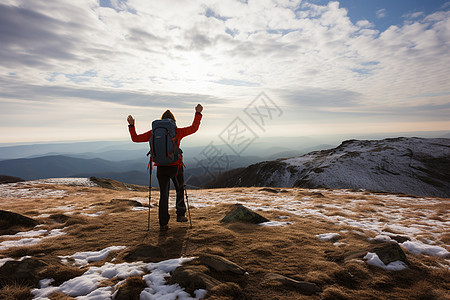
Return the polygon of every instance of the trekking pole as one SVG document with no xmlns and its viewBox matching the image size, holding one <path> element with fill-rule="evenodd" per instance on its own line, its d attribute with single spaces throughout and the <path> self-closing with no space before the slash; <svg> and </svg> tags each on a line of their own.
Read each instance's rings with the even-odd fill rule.
<svg viewBox="0 0 450 300">
<path fill-rule="evenodd" d="M 149 197 L 148 210 L 148 225 L 147 232 L 149 232 L 150 226 L 150 214 L 151 198 L 151 192 L 152 186 L 151 188 L 152 172 L 152 165 L 151 167 L 152 160 L 150 160 L 150 169 L 149 176 L 150 174 L 149 183 L 149 194 L 148 199 Z"/>
<path fill-rule="evenodd" d="M 190 208 L 188 199 L 187 188 L 186 184 L 184 184 L 184 187 L 186 199 L 188 212 L 189 220 L 190 224 L 190 228 L 192 228 L 192 224 L 190 212 Z"/>
</svg>

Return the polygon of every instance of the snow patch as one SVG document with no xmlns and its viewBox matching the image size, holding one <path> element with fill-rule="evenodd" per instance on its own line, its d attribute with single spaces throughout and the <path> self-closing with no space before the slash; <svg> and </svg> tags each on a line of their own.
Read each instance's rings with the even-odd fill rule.
<svg viewBox="0 0 450 300">
<path fill-rule="evenodd" d="M 32 181 L 32 183 L 41 184 L 48 184 L 55 185 L 59 184 L 60 185 L 77 186 L 90 187 L 95 187 L 98 185 L 94 183 L 88 178 L 49 178 L 47 179 L 43 179 Z"/>
<path fill-rule="evenodd" d="M 394 240 L 389 236 L 385 235 L 384 235 L 378 235 L 374 238 L 369 238 L 366 240 L 371 241 L 387 242 L 396 241 Z"/>
<path fill-rule="evenodd" d="M 99 287 L 100 282 L 105 280 L 114 278 L 125 279 L 132 276 L 140 276 L 146 272 L 150 272 L 149 274 L 142 276 L 148 287 L 141 292 L 140 299 L 177 299 L 181 300 L 196 299 L 202 299 L 208 291 L 201 289 L 194 291 L 195 297 L 194 299 L 177 284 L 167 286 L 165 278 L 170 276 L 170 273 L 183 263 L 194 259 L 194 257 L 190 258 L 181 258 L 168 260 L 157 263 L 145 263 L 141 262 L 114 264 L 106 263 L 100 267 L 91 267 L 83 275 L 71 279 L 63 283 L 59 286 L 50 286 L 54 279 L 45 279 L 40 281 L 40 288 L 32 290 L 32 294 L 36 297 L 33 299 L 45 299 L 54 292 L 61 292 L 72 297 L 79 299 L 111 299 L 117 291 L 118 287 L 124 282 L 122 280 L 114 286 L 103 287 Z M 96 252 L 83 252 L 86 254 L 91 253 L 87 259 L 97 259 Z M 119 246 L 108 248 L 119 248 Z"/>
<path fill-rule="evenodd" d="M 64 229 L 54 229 L 50 231 L 46 230 L 42 230 L 25 232 L 20 232 L 16 235 L 2 236 L 2 238 L 7 237 L 11 238 L 12 237 L 26 237 L 19 240 L 10 240 L 4 241 L 0 243 L 0 250 L 3 250 L 14 247 L 22 247 L 31 246 L 39 243 L 43 240 L 49 238 L 60 236 L 66 234 L 62 230 Z M 33 237 L 35 236 L 41 236 L 39 237 Z"/>
<path fill-rule="evenodd" d="M 140 295 L 140 300 L 167 299 L 177 299 L 181 300 L 193 298 L 177 284 L 171 285 L 165 285 L 165 277 L 170 276 L 170 272 L 172 272 L 179 266 L 185 262 L 192 260 L 195 257 L 185 258 L 172 259 L 156 263 L 149 263 L 146 267 L 151 273 L 144 276 L 143 278 L 149 287 L 143 290 Z M 204 296 L 203 290 L 195 291 L 195 295 Z"/>
<path fill-rule="evenodd" d="M 268 221 L 266 222 L 260 223 L 257 225 L 264 226 L 268 226 L 272 227 L 281 226 L 291 225 L 295 222 L 289 222 L 273 221 Z"/>
<path fill-rule="evenodd" d="M 438 246 L 425 244 L 419 241 L 406 241 L 406 242 L 399 244 L 404 247 L 410 252 L 417 255 L 418 254 L 422 254 L 444 258 L 450 258 L 450 253 L 445 248 Z"/>
<path fill-rule="evenodd" d="M 60 190 L 47 189 L 27 187 L 26 186 L 22 187 L 18 187 L 17 183 L 12 184 L 4 184 L 0 185 L 0 198 L 10 199 L 21 198 L 39 198 L 62 197 L 66 195 L 66 191 Z"/>
<path fill-rule="evenodd" d="M 48 230 L 32 230 L 34 231 L 20 232 L 19 232 L 13 235 L 3 235 L 0 237 L 5 238 L 24 237 L 33 237 L 42 235 L 48 232 L 46 231 Z"/>
<path fill-rule="evenodd" d="M 148 209 L 148 207 L 134 207 L 130 210 L 137 211 L 147 211 Z"/>
<path fill-rule="evenodd" d="M 68 258 L 75 260 L 74 261 L 76 266 L 85 266 L 89 264 L 91 262 L 99 261 L 104 259 L 107 258 L 110 253 L 110 252 L 115 251 L 121 250 L 126 248 L 126 246 L 112 246 L 99 251 L 78 252 L 72 255 L 66 256 L 60 256 L 63 260 L 64 258 L 66 262 Z"/>
<path fill-rule="evenodd" d="M 316 235 L 320 240 L 325 241 L 329 241 L 333 239 L 341 237 L 339 233 L 325 233 L 323 234 Z"/>
<path fill-rule="evenodd" d="M 97 217 L 103 214 L 104 212 L 105 211 L 101 211 L 91 214 L 86 213 L 82 213 L 80 214 L 86 216 L 91 217 Z"/>
<path fill-rule="evenodd" d="M 14 261 L 14 259 L 12 258 L 3 258 L 1 259 L 0 260 L 0 267 L 2 267 L 6 262 L 10 261 Z"/>
</svg>

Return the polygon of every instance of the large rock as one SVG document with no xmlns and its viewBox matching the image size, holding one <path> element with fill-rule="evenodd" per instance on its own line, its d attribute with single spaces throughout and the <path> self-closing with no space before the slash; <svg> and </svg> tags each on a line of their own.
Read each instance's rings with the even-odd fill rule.
<svg viewBox="0 0 450 300">
<path fill-rule="evenodd" d="M 400 246 L 395 242 L 382 242 L 370 246 L 362 250 L 357 250 L 349 252 L 344 255 L 346 261 L 353 259 L 362 259 L 368 252 L 375 253 L 385 265 L 387 265 L 392 262 L 401 261 L 407 265 L 411 265 L 410 264 L 404 252 Z"/>
<path fill-rule="evenodd" d="M 39 272 L 49 264 L 41 260 L 33 258 L 29 258 L 22 261 L 7 261 L 0 269 L 0 288 L 6 285 L 11 284 L 18 283 L 29 286 L 37 287 L 40 279 L 39 276 Z"/>
<path fill-rule="evenodd" d="M 199 260 L 201 264 L 205 265 L 219 272 L 230 272 L 235 274 L 242 275 L 246 273 L 246 272 L 247 271 L 238 265 L 232 262 L 227 259 L 217 255 L 209 254 L 203 254 L 199 256 Z"/>
<path fill-rule="evenodd" d="M 240 222 L 257 224 L 265 222 L 268 222 L 269 220 L 253 211 L 247 208 L 241 204 L 235 204 L 232 209 L 221 221 L 222 222 Z"/>
<path fill-rule="evenodd" d="M 280 193 L 280 191 L 276 189 L 270 188 L 264 188 L 257 190 L 259 191 L 263 191 L 276 194 L 279 193 Z"/>
<path fill-rule="evenodd" d="M 39 224 L 36 220 L 30 218 L 17 213 L 12 212 L 3 210 L 0 210 L 0 228 L 1 230 L 8 229 L 14 226 L 23 227 L 33 227 Z"/>
<path fill-rule="evenodd" d="M 376 253 L 382 262 L 386 265 L 387 265 L 392 262 L 399 261 L 401 261 L 408 265 L 410 265 L 410 264 L 404 252 L 400 246 L 396 243 L 382 243 L 384 244 L 374 246 L 373 248 L 369 249 L 368 253 L 369 252 Z"/>
<path fill-rule="evenodd" d="M 171 277 L 169 281 L 170 284 L 178 283 L 181 287 L 185 288 L 188 293 L 193 294 L 194 291 L 198 289 L 205 289 L 209 291 L 215 287 L 220 285 L 222 282 L 204 273 L 206 270 L 202 269 L 201 266 L 181 266 L 176 268 Z"/>
<path fill-rule="evenodd" d="M 125 199 L 112 199 L 110 202 L 110 204 L 115 205 L 124 205 L 128 206 L 141 207 L 143 206 L 141 202 L 135 200 Z"/>
<path fill-rule="evenodd" d="M 116 190 L 127 191 L 147 191 L 148 187 L 136 185 L 132 184 L 124 183 L 111 179 L 94 177 L 89 177 L 90 181 L 103 188 Z"/>
<path fill-rule="evenodd" d="M 4 175 L 0 175 L 0 184 L 13 183 L 20 182 L 22 182 L 25 181 L 21 178 L 10 176 Z"/>
<path fill-rule="evenodd" d="M 300 291 L 301 293 L 310 295 L 316 293 L 320 291 L 320 289 L 316 284 L 308 282 L 303 281 L 299 281 L 279 274 L 273 273 L 267 273 L 264 278 L 266 282 L 274 282 L 272 281 L 278 282 L 285 286 L 292 287 Z"/>
</svg>

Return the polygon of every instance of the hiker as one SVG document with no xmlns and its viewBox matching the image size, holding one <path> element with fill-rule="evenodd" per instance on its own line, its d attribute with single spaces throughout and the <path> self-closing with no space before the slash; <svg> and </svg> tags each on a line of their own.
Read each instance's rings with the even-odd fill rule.
<svg viewBox="0 0 450 300">
<path fill-rule="evenodd" d="M 160 231 L 166 231 L 169 229 L 168 224 L 170 217 L 168 210 L 168 204 L 170 181 L 172 179 L 176 192 L 176 204 L 177 222 L 187 222 L 188 220 L 186 216 L 186 206 L 184 200 L 184 187 L 183 164 L 182 157 L 180 154 L 180 158 L 176 161 L 168 165 L 160 165 L 156 163 L 157 169 L 157 177 L 160 189 L 159 212 L 159 217 Z M 178 148 L 182 138 L 194 133 L 198 130 L 202 117 L 201 113 L 203 109 L 202 105 L 198 104 L 195 108 L 195 116 L 192 125 L 184 128 L 176 128 L 176 136 L 178 144 Z M 127 118 L 130 136 L 133 142 L 149 142 L 152 135 L 152 130 L 146 132 L 142 134 L 137 134 L 135 128 L 135 120 L 130 114 Z M 161 120 L 170 119 L 176 123 L 176 119 L 170 110 L 166 110 L 161 117 Z"/>
</svg>

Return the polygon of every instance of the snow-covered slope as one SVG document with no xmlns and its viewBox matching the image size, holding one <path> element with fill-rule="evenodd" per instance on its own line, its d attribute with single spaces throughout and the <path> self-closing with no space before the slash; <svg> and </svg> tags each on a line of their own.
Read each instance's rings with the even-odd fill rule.
<svg viewBox="0 0 450 300">
<path fill-rule="evenodd" d="M 450 139 L 398 138 L 379 140 L 349 140 L 344 142 L 338 147 L 327 150 L 312 152 L 305 155 L 293 158 L 264 162 L 252 165 L 244 169 L 234 170 L 218 177 L 216 181 L 208 185 L 217 187 L 248 186 L 300 187 L 315 188 L 319 187 L 332 188 L 349 188 L 411 194 L 425 196 L 450 197 Z"/>
</svg>

